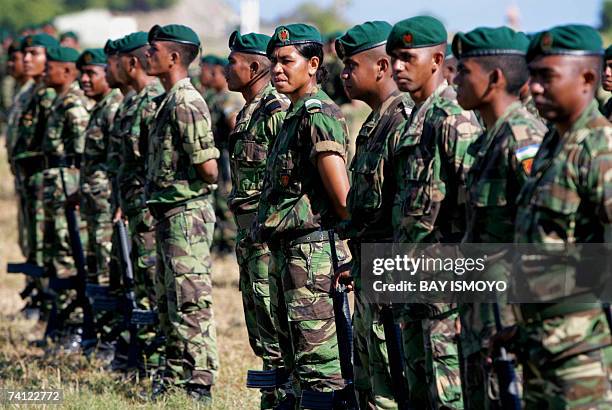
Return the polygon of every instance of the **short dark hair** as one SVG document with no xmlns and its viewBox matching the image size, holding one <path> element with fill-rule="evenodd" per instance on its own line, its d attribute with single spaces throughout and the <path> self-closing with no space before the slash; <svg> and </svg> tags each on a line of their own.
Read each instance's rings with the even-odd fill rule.
<svg viewBox="0 0 612 410">
<path fill-rule="evenodd" d="M 324 57 L 324 52 L 322 44 L 311 42 L 300 44 L 294 45 L 298 53 L 305 58 L 309 59 L 315 56 L 319 58 L 319 66 L 316 73 L 317 83 L 323 83 L 327 80 L 328 74 L 326 67 L 323 67 Z"/>
<path fill-rule="evenodd" d="M 529 79 L 529 72 L 527 63 L 524 56 L 516 55 L 499 55 L 495 56 L 486 56 L 475 58 L 475 60 L 485 71 L 492 71 L 499 68 L 502 72 L 507 82 L 506 90 L 509 94 L 518 95 L 521 88 Z"/>
<path fill-rule="evenodd" d="M 187 44 L 172 42 L 166 42 L 167 46 L 171 52 L 175 52 L 179 53 L 182 65 L 187 68 L 194 61 L 197 56 L 199 52 L 199 47 L 191 44 Z"/>
</svg>

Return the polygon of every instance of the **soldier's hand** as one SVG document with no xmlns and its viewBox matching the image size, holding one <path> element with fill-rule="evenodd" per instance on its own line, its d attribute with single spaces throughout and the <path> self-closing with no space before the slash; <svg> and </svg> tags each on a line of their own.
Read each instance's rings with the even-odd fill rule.
<svg viewBox="0 0 612 410">
<path fill-rule="evenodd" d="M 68 209 L 69 208 L 79 209 L 80 198 L 80 194 L 79 191 L 77 191 L 67 196 L 66 199 L 65 205 Z"/>
<path fill-rule="evenodd" d="M 499 351 L 500 347 L 504 347 L 509 351 L 508 347 L 514 343 L 517 340 L 519 335 L 518 328 L 516 325 L 513 325 L 505 328 L 491 336 L 489 345 L 488 358 L 489 363 L 493 363 L 493 358 Z"/>
<path fill-rule="evenodd" d="M 345 285 L 348 291 L 354 291 L 354 282 L 352 276 L 350 275 L 351 267 L 351 263 L 347 263 L 342 265 L 335 271 L 334 276 L 334 288 L 337 289 L 341 285 Z"/>
<path fill-rule="evenodd" d="M 113 219 L 113 223 L 115 223 L 119 221 L 119 220 L 123 218 L 123 216 L 122 209 L 119 207 L 118 206 L 114 214 Z"/>
</svg>

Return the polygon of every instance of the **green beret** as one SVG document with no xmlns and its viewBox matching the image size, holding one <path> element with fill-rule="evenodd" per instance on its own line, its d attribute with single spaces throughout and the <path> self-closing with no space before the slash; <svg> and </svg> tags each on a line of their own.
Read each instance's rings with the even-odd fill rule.
<svg viewBox="0 0 612 410">
<path fill-rule="evenodd" d="M 491 28 L 481 27 L 473 30 L 467 33 L 457 33 L 453 39 L 452 48 L 453 54 L 459 58 L 484 56 L 499 55 L 518 55 L 522 56 L 526 55 L 530 41 L 524 33 L 515 31 L 507 27 Z"/>
<path fill-rule="evenodd" d="M 84 66 L 89 65 L 100 65 L 105 66 L 107 63 L 107 57 L 102 48 L 97 48 L 93 49 L 86 49 L 79 57 L 76 63 L 79 69 Z"/>
<path fill-rule="evenodd" d="M 252 33 L 241 35 L 237 29 L 231 35 L 229 39 L 229 47 L 231 51 L 252 54 L 257 54 L 266 55 L 266 51 L 267 45 L 270 40 L 270 37 L 266 35 L 257 33 Z"/>
<path fill-rule="evenodd" d="M 391 51 L 397 48 L 424 48 L 439 45 L 447 42 L 447 33 L 443 24 L 438 20 L 429 16 L 418 16 L 400 21 L 394 25 L 388 37 L 386 49 L 387 53 L 391 55 Z"/>
<path fill-rule="evenodd" d="M 108 39 L 103 49 L 104 52 L 108 57 L 117 53 L 117 49 L 116 45 L 117 41 L 121 40 L 122 39 L 114 40 Z"/>
<path fill-rule="evenodd" d="M 575 24 L 571 25 L 558 26 L 551 29 L 536 34 L 531 40 L 527 54 L 527 60 L 530 61 L 536 57 L 542 55 L 568 55 L 583 56 L 604 55 L 603 46 L 601 37 L 595 29 L 589 26 Z"/>
<path fill-rule="evenodd" d="M 323 44 L 320 32 L 315 27 L 305 24 L 288 24 L 290 25 L 280 26 L 276 28 L 274 33 L 267 46 L 267 55 L 270 56 L 275 48 L 292 45 L 310 43 Z"/>
<path fill-rule="evenodd" d="M 164 26 L 156 25 L 151 28 L 148 34 L 148 42 L 150 43 L 154 41 L 169 41 L 178 43 L 191 45 L 199 47 L 201 43 L 196 33 L 190 28 L 184 25 L 172 24 Z"/>
<path fill-rule="evenodd" d="M 228 65 L 229 63 L 228 59 L 223 57 L 216 57 L 214 62 L 213 65 L 218 65 L 224 67 Z"/>
<path fill-rule="evenodd" d="M 391 30 L 392 26 L 388 23 L 384 21 L 370 21 L 357 25 L 353 27 L 340 37 L 336 39 L 335 46 L 336 52 L 339 58 L 343 59 L 364 51 L 386 44 L 388 36 Z"/>
<path fill-rule="evenodd" d="M 12 41 L 8 48 L 7 52 L 9 55 L 13 53 L 18 51 L 22 51 L 22 46 L 24 38 L 23 36 L 17 38 Z"/>
<path fill-rule="evenodd" d="M 148 44 L 148 33 L 141 31 L 132 33 L 120 39 L 115 41 L 115 47 L 118 53 L 128 53 L 135 50 L 145 46 Z"/>
<path fill-rule="evenodd" d="M 217 56 L 211 54 L 207 54 L 207 55 L 202 56 L 200 60 L 200 63 L 203 64 L 215 65 L 218 58 Z"/>
<path fill-rule="evenodd" d="M 57 47 L 48 48 L 46 56 L 48 61 L 62 62 L 67 63 L 76 63 L 79 57 L 79 52 L 75 49 L 68 47 L 57 46 Z"/>
<path fill-rule="evenodd" d="M 66 31 L 60 35 L 60 41 L 66 39 L 66 38 L 70 38 L 74 39 L 78 41 L 78 35 L 73 31 Z"/>
<path fill-rule="evenodd" d="M 53 37 L 45 33 L 34 34 L 25 36 L 22 43 L 22 50 L 28 47 L 39 47 L 50 48 L 59 46 L 59 42 Z"/>
<path fill-rule="evenodd" d="M 606 47 L 605 54 L 605 60 L 609 60 L 612 59 L 612 45 L 607 48 Z"/>
</svg>

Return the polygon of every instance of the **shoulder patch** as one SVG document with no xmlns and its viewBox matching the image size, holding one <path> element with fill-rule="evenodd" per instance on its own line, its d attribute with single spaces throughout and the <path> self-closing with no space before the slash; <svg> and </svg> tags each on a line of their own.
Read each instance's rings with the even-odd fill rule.
<svg viewBox="0 0 612 410">
<path fill-rule="evenodd" d="M 322 102 L 318 99 L 310 99 L 306 100 L 304 105 L 306 109 L 309 113 L 313 113 L 320 112 L 322 109 Z"/>
<path fill-rule="evenodd" d="M 453 101 L 446 99 L 440 99 L 438 103 L 436 104 L 438 108 L 440 108 L 445 114 L 449 116 L 454 115 L 460 115 L 463 111 L 463 110 L 459 105 L 459 104 Z"/>
<path fill-rule="evenodd" d="M 521 162 L 532 158 L 535 157 L 540 145 L 538 144 L 531 144 L 517 149 L 515 154 L 518 161 Z"/>
</svg>

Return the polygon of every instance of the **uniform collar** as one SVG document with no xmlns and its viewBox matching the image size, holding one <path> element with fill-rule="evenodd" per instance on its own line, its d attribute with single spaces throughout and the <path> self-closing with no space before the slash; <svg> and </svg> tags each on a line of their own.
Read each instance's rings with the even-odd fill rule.
<svg viewBox="0 0 612 410">
<path fill-rule="evenodd" d="M 415 136 L 419 136 L 422 134 L 425 121 L 426 115 L 429 110 L 442 96 L 442 94 L 448 94 L 448 90 L 452 91 L 452 96 L 456 95 L 454 91 L 445 80 L 444 80 L 426 100 L 419 105 L 415 105 L 413 109 L 411 118 L 408 129 L 408 135 Z"/>
</svg>

